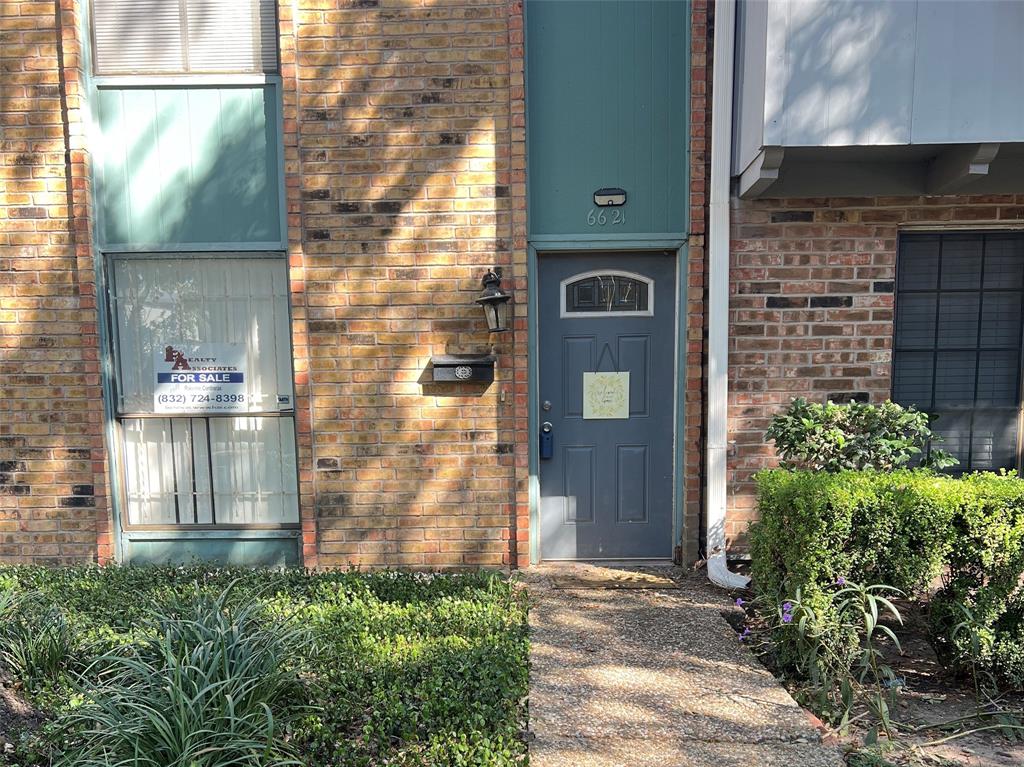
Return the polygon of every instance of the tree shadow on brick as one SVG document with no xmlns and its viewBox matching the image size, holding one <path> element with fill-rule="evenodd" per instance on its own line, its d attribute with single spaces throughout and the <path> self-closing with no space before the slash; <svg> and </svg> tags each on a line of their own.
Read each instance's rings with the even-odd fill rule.
<svg viewBox="0 0 1024 767">
<path fill-rule="evenodd" d="M 488 350 L 493 341 L 475 300 L 484 270 L 493 265 L 511 267 L 513 203 L 508 196 L 512 134 L 508 102 L 509 70 L 505 7 L 428 4 L 422 7 L 343 10 L 322 26 L 300 25 L 297 61 L 301 217 L 305 279 L 302 292 L 308 319 L 315 458 L 336 460 L 340 468 L 314 480 L 323 563 L 414 564 L 497 562 L 514 554 L 515 457 L 496 446 L 513 443 L 514 413 L 499 401 L 499 392 L 512 388 L 512 350 L 499 344 L 498 380 L 487 390 L 435 386 L 420 376 L 431 354 Z M 452 29 L 462 21 L 493 26 L 488 44 L 464 48 L 450 44 Z M 352 525 L 383 514 L 388 518 L 383 541 L 361 542 Z M 418 48 L 418 34 L 445 37 L 432 48 Z M 468 432 L 495 434 L 495 444 L 463 439 Z M 324 500 L 341 495 L 347 504 L 335 510 Z"/>
</svg>

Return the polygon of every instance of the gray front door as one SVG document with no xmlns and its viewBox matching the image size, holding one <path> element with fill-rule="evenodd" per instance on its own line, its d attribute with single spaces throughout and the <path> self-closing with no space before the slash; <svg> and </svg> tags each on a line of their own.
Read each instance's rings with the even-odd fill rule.
<svg viewBox="0 0 1024 767">
<path fill-rule="evenodd" d="M 540 434 L 541 558 L 545 560 L 574 559 L 669 559 L 672 554 L 673 440 L 675 333 L 675 254 L 591 253 L 539 257 L 540 422 L 551 434 L 550 456 L 546 459 Z"/>
</svg>

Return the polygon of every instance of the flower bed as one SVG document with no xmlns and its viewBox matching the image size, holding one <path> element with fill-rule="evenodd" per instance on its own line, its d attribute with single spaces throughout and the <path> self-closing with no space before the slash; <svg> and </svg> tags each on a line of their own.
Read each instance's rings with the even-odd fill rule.
<svg viewBox="0 0 1024 767">
<path fill-rule="evenodd" d="M 0 765 L 124 764 L 199 767 L 288 764 L 327 765 L 511 765 L 523 762 L 528 649 L 525 598 L 507 578 L 495 574 L 443 575 L 278 572 L 199 568 L 0 568 L 0 676 L 48 720 L 41 726 L 6 734 L 14 749 L 0 747 Z"/>
</svg>

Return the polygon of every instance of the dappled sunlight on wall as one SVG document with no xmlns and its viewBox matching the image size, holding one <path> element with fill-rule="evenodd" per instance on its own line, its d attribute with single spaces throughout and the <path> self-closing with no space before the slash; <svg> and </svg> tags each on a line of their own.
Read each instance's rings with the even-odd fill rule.
<svg viewBox="0 0 1024 767">
<path fill-rule="evenodd" d="M 274 86 L 249 87 L 137 88 L 100 89 L 96 100 L 101 133 L 99 172 L 101 239 L 106 245 L 158 246 L 215 243 L 264 243 L 270 246 L 281 241 L 278 182 L 278 98 Z"/>
<path fill-rule="evenodd" d="M 315 472 L 312 480 L 321 565 L 341 564 L 447 566 L 508 563 L 514 546 L 513 361 L 510 336 L 489 338 L 481 310 L 474 302 L 487 267 L 503 267 L 512 288 L 514 202 L 510 193 L 512 137 L 507 3 L 453 2 L 383 8 L 318 2 L 300 6 L 296 34 L 298 163 L 288 166 L 300 188 L 301 260 L 302 310 L 308 342 L 309 402 Z M 495 383 L 484 389 L 430 382 L 428 363 L 433 353 L 488 352 L 494 342 L 499 354 Z"/>
<path fill-rule="evenodd" d="M 95 296 L 85 177 L 88 158 L 83 149 L 81 69 L 77 6 L 1 2 L 0 25 L 4 36 L 0 51 L 2 132 L 0 136 L 0 561 L 48 563 L 86 561 L 111 555 L 107 516 Z"/>
<path fill-rule="evenodd" d="M 768 10 L 768 41 L 770 74 L 766 78 L 765 115 L 765 145 L 840 145 L 909 143 L 910 137 L 910 116 L 913 82 L 915 4 L 876 2 L 837 4 L 810 2 L 806 3 L 770 3 Z"/>
</svg>

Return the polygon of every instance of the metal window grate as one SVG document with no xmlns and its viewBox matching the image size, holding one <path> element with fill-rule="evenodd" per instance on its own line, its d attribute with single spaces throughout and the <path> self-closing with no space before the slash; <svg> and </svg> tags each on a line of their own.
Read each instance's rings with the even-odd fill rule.
<svg viewBox="0 0 1024 767">
<path fill-rule="evenodd" d="M 898 262 L 892 392 L 894 401 L 925 410 L 933 415 L 933 430 L 945 440 L 942 447 L 960 460 L 955 472 L 1019 468 L 1020 458 L 1022 340 L 1024 336 L 1024 234 L 1011 233 L 908 234 L 901 238 Z"/>
<path fill-rule="evenodd" d="M 132 527 L 199 526 L 291 526 L 299 523 L 294 424 L 293 417 L 182 416 L 121 418 L 127 503 L 127 523 Z"/>
</svg>

